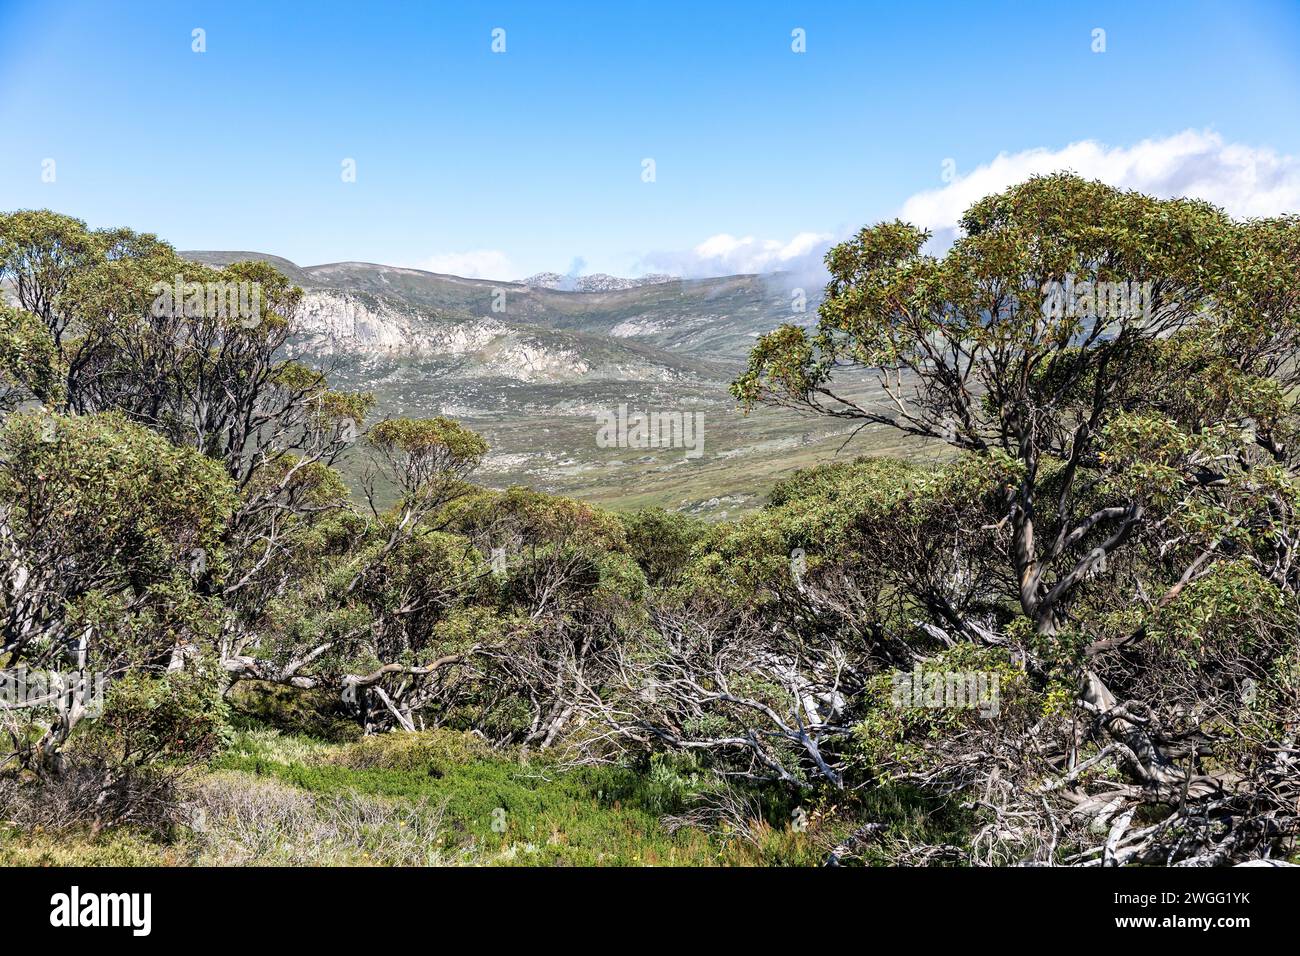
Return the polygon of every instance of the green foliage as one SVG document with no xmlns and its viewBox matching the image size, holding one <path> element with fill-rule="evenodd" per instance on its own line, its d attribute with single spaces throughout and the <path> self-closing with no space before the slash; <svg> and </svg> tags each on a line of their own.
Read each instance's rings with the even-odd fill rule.
<svg viewBox="0 0 1300 956">
<path fill-rule="evenodd" d="M 0 306 L 0 492 L 4 664 L 85 666 L 111 675 L 107 711 L 93 724 L 18 727 L 14 754 L 30 773 L 0 779 L 31 822 L 33 780 L 56 781 L 98 823 L 98 776 L 112 777 L 113 820 L 166 832 L 175 816 L 133 817 L 130 805 L 180 799 L 158 779 L 198 763 L 217 768 L 198 798 L 225 830 L 194 834 L 194 859 L 229 853 L 243 862 L 815 863 L 871 821 L 865 862 L 907 862 L 916 844 L 988 840 L 981 803 L 996 789 L 1000 820 L 1033 821 L 1043 805 L 1041 782 L 1096 754 L 1100 763 L 1070 786 L 1085 788 L 1123 777 L 1164 808 L 1183 763 L 1206 775 L 1222 771 L 1284 824 L 1296 802 L 1267 767 L 1297 719 L 1295 543 L 1300 459 L 1300 312 L 1295 295 L 1300 219 L 1235 222 L 1207 203 L 1153 198 L 1060 174 L 1036 178 L 972 205 L 959 238 L 941 258 L 926 254 L 927 232 L 895 220 L 864 229 L 827 253 L 831 279 L 815 330 L 786 325 L 759 339 L 732 392 L 742 405 L 779 404 L 893 429 L 950 449 L 930 465 L 868 457 L 800 470 L 777 484 L 762 511 L 712 526 L 662 508 L 617 515 L 586 502 L 517 487 L 498 492 L 469 484 L 489 446 L 451 418 L 383 420 L 365 431 L 364 509 L 337 471 L 375 405 L 371 395 L 332 389 L 321 372 L 283 355 L 301 292 L 266 262 L 208 270 L 153 237 L 37 211 L 0 216 L 0 280 L 12 284 L 20 307 Z M 256 282 L 267 308 L 256 318 L 157 309 L 152 296 L 183 274 L 184 282 Z M 1044 308 L 1062 278 L 1145 285 L 1143 313 L 1080 314 Z M 836 391 L 864 370 L 882 371 L 883 394 Z M 270 843 L 239 827 L 247 805 L 266 812 Z M 899 672 L 917 660 L 919 699 L 900 699 Z M 0 855 L 41 856 L 25 835 L 0 841 Z M 995 700 L 945 698 L 983 682 Z M 1130 756 L 1100 764 L 1107 734 Z M 227 698 L 242 711 L 231 750 Z M 327 844 L 342 831 L 353 843 L 335 858 Z M 1179 760 L 1155 756 L 1171 740 Z"/>
<path fill-rule="evenodd" d="M 864 773 L 885 782 L 901 774 L 933 771 L 942 767 L 953 757 L 949 747 L 959 744 L 973 726 L 1002 726 L 1010 738 L 1038 719 L 1045 704 L 1024 671 L 1012 663 L 1002 651 L 963 644 L 942 652 L 909 672 L 884 672 L 873 678 L 867 686 L 865 716 L 854 728 L 855 755 Z"/>
<path fill-rule="evenodd" d="M 655 586 L 671 585 L 677 581 L 690 561 L 692 548 L 706 534 L 707 526 L 703 520 L 657 508 L 620 515 L 629 551 L 645 573 L 648 582 Z"/>
<path fill-rule="evenodd" d="M 476 541 L 508 543 L 515 550 L 555 544 L 595 550 L 626 551 L 627 539 L 623 524 L 613 513 L 576 499 L 552 495 L 520 487 L 512 487 L 501 492 L 478 487 L 449 505 L 435 520 L 438 526 Z"/>
<path fill-rule="evenodd" d="M 148 662 L 179 644 L 199 644 L 216 636 L 222 608 L 197 590 L 197 577 L 222 574 L 226 562 L 221 535 L 236 503 L 235 492 L 221 466 L 190 449 L 180 447 L 115 415 L 66 417 L 35 412 L 12 415 L 0 430 L 0 504 L 7 510 L 7 557 L 33 569 L 41 586 L 28 598 L 0 603 L 9 627 L 31 635 L 21 646 L 22 660 L 35 666 L 64 667 L 65 643 L 35 627 L 53 621 L 77 634 L 87 634 L 89 665 L 111 673 Z"/>
<path fill-rule="evenodd" d="M 109 689 L 102 716 L 89 724 L 87 733 L 81 744 L 110 759 L 118 767 L 139 767 L 159 763 L 171 766 L 203 764 L 230 740 L 229 710 L 222 696 L 223 685 L 218 675 L 208 669 L 169 672 L 159 676 L 131 673 L 114 682 Z"/>
<path fill-rule="evenodd" d="M 1193 668 L 1225 655 L 1250 657 L 1267 646 L 1266 634 L 1274 629 L 1295 630 L 1297 623 L 1296 608 L 1272 581 L 1261 575 L 1257 569 L 1245 561 L 1224 561 L 1215 565 L 1210 574 L 1192 584 L 1153 616 L 1146 630 L 1153 642 L 1178 654 Z"/>
<path fill-rule="evenodd" d="M 439 417 L 432 419 L 390 419 L 378 423 L 369 431 L 368 439 L 375 447 L 392 451 L 399 451 L 416 459 L 444 454 L 456 460 L 478 460 L 487 452 L 487 444 L 482 438 L 449 419 Z"/>
<path fill-rule="evenodd" d="M 57 349 L 45 325 L 31 313 L 13 308 L 0 301 L 0 385 L 4 390 L 0 405 L 5 411 L 23 401 L 33 399 L 52 406 L 59 406 L 64 399 L 64 378 L 67 370 L 61 367 Z"/>
<path fill-rule="evenodd" d="M 149 577 L 167 578 L 178 564 L 188 565 L 192 549 L 202 549 L 215 559 L 219 554 L 220 533 L 234 505 L 234 492 L 218 465 L 188 449 L 176 447 L 154 433 L 113 415 L 68 417 L 35 412 L 11 416 L 0 435 L 0 452 L 5 460 L 0 472 L 0 497 L 13 508 L 11 520 L 34 536 L 57 536 L 89 555 L 120 556 Z"/>
</svg>

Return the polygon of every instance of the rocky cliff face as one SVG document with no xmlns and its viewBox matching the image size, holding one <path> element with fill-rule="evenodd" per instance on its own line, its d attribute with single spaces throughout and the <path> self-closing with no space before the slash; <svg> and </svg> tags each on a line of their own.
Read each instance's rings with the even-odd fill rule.
<svg viewBox="0 0 1300 956">
<path fill-rule="evenodd" d="M 301 346 L 321 354 L 360 351 L 371 353 L 408 354 L 419 346 L 420 336 L 412 329 L 408 313 L 386 302 L 368 297 L 369 303 L 357 295 L 343 292 L 310 291 L 305 293 L 299 306 L 297 331 Z"/>
<path fill-rule="evenodd" d="M 593 367 L 573 349 L 547 346 L 508 324 L 488 318 L 434 316 L 381 297 L 315 289 L 304 294 L 298 313 L 296 348 L 318 356 L 343 355 L 371 360 L 413 358 L 463 359 L 478 367 L 481 374 L 498 375 L 524 382 L 572 380 L 586 375 Z"/>
<path fill-rule="evenodd" d="M 515 325 L 495 318 L 431 313 L 403 302 L 367 293 L 314 289 L 305 292 L 298 310 L 293 346 L 297 353 L 318 358 L 342 356 L 373 368 L 393 361 L 435 359 L 460 366 L 464 375 L 480 378 L 505 378 L 524 383 L 561 383 L 587 380 L 674 381 L 684 376 L 674 356 L 647 349 L 630 350 L 612 342 L 606 346 L 580 334 Z"/>
</svg>

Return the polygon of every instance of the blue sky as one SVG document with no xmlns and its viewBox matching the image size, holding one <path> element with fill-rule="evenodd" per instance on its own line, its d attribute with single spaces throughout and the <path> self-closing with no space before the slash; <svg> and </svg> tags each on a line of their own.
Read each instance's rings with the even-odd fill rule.
<svg viewBox="0 0 1300 956">
<path fill-rule="evenodd" d="M 829 239 L 905 209 L 942 232 L 967 194 L 1054 163 L 1156 192 L 1199 192 L 1241 214 L 1268 214 L 1300 206 L 1300 8 L 1299 2 L 987 3 L 467 3 L 69 2 L 0 0 L 0 209 L 47 207 L 103 224 L 155 232 L 181 248 L 259 249 L 307 264 L 354 259 L 512 278 L 543 270 L 721 272 L 780 267 L 821 251 Z M 506 53 L 493 54 L 491 31 L 506 30 Z M 806 30 L 806 53 L 790 50 L 794 28 Z M 356 183 L 341 181 L 343 159 L 356 160 Z M 206 53 L 191 51 L 194 28 L 206 30 Z M 1095 28 L 1105 29 L 1105 53 L 1092 52 Z M 645 158 L 655 160 L 655 182 L 642 182 Z M 41 181 L 46 159 L 55 160 L 55 182 Z"/>
</svg>

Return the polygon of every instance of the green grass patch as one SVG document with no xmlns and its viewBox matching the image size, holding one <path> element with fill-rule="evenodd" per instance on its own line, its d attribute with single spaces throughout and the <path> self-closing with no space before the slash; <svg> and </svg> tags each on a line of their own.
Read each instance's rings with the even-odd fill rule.
<svg viewBox="0 0 1300 956">
<path fill-rule="evenodd" d="M 362 795 L 393 800 L 420 801 L 442 808 L 445 837 L 450 844 L 473 847 L 477 861 L 490 864 L 571 865 L 699 865 L 719 863 L 728 841 L 717 841 L 697 830 L 688 829 L 669 835 L 660 824 L 662 799 L 652 783 L 632 770 L 609 767 L 563 768 L 542 760 L 527 763 L 478 752 L 456 757 L 457 744 L 447 742 L 447 734 L 393 735 L 393 761 L 370 760 L 358 767 L 358 751 L 369 757 L 383 745 L 367 742 L 349 748 L 322 750 L 307 742 L 277 735 L 241 735 L 233 748 L 216 763 L 217 769 L 277 780 L 319 795 Z M 286 759 L 286 754 L 298 754 L 302 759 Z"/>
</svg>

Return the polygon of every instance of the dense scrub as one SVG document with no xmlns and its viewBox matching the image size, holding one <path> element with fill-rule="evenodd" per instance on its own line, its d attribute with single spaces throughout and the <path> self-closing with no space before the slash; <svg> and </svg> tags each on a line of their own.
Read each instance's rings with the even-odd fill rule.
<svg viewBox="0 0 1300 956">
<path fill-rule="evenodd" d="M 924 234 L 899 222 L 864 230 L 827 256 L 832 277 L 817 329 L 782 328 L 761 340 L 734 393 L 746 405 L 780 404 L 891 427 L 953 446 L 940 465 L 865 458 L 815 467 L 779 484 L 760 513 L 713 526 L 661 510 L 624 515 L 528 489 L 489 490 L 472 483 L 486 443 L 450 419 L 373 421 L 370 396 L 341 393 L 285 353 L 300 292 L 264 263 L 206 270 L 153 238 L 33 211 L 0 217 L 0 272 L 16 303 L 0 307 L 0 569 L 3 667 L 106 677 L 102 714 L 82 701 L 4 710 L 10 745 L 0 770 L 1 851 L 17 860 L 46 859 L 37 833 L 61 828 L 106 858 L 235 863 L 1166 863 L 1221 864 L 1295 853 L 1300 682 L 1295 548 L 1300 227 L 1294 220 L 1235 223 L 1204 203 L 1164 202 L 1055 176 L 976 203 L 958 243 L 940 260 L 923 253 Z M 1060 277 L 1148 289 L 1142 310 L 1051 308 Z M 255 320 L 208 308 L 204 288 L 256 282 L 264 308 Z M 836 394 L 837 375 L 878 369 L 889 404 L 864 408 Z M 196 290 L 178 314 L 158 308 L 149 291 L 179 274 Z M 366 480 L 351 490 L 335 467 L 364 461 Z"/>
</svg>

